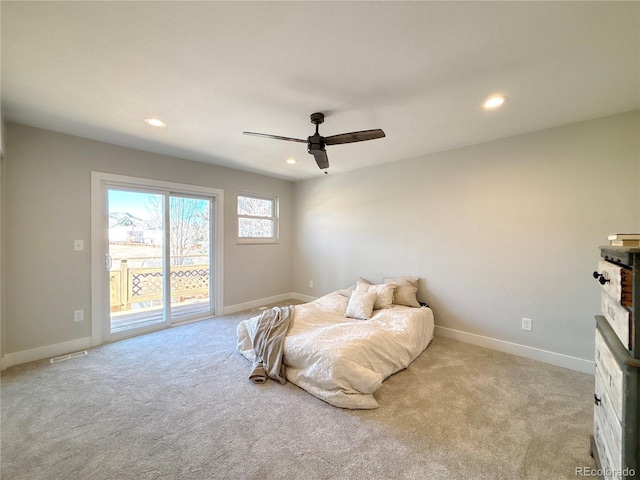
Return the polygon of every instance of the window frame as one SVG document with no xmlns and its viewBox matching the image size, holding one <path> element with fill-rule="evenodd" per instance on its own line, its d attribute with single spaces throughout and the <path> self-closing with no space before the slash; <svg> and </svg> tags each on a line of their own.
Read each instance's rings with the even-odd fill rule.
<svg viewBox="0 0 640 480">
<path fill-rule="evenodd" d="M 237 221 L 236 230 L 236 238 L 238 244 L 275 244 L 279 243 L 279 196 L 243 191 L 239 191 L 236 197 L 236 217 Z M 273 236 L 269 237 L 240 237 L 240 218 L 265 220 L 269 220 L 273 222 Z M 273 216 L 268 217 L 266 216 L 248 215 L 238 213 L 239 197 L 254 198 L 252 199 L 266 200 L 272 202 L 272 210 Z"/>
</svg>

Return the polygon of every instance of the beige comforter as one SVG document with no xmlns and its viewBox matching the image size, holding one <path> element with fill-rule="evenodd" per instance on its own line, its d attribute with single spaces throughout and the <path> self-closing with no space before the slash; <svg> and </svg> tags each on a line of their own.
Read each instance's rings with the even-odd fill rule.
<svg viewBox="0 0 640 480">
<path fill-rule="evenodd" d="M 428 307 L 414 308 L 394 305 L 391 309 L 374 310 L 372 318 L 366 321 L 345 318 L 348 299 L 335 292 L 309 303 L 295 306 L 295 315 L 284 342 L 283 361 L 286 366 L 286 379 L 315 396 L 337 407 L 356 409 L 370 409 L 379 406 L 373 394 L 388 376 L 408 366 L 427 346 L 433 337 L 434 328 L 433 313 Z M 240 322 L 237 328 L 238 339 L 237 350 L 250 361 L 257 360 L 251 344 L 251 332 L 255 331 L 259 316 Z"/>
</svg>

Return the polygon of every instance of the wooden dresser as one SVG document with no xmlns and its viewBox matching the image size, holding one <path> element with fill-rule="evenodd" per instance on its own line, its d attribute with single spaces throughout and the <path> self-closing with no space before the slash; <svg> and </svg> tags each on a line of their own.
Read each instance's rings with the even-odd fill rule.
<svg viewBox="0 0 640 480">
<path fill-rule="evenodd" d="M 591 454 L 594 459 L 600 478 L 621 480 L 640 479 L 640 330 L 640 259 L 640 247 L 622 247 L 602 246 L 598 270 L 592 274 L 602 287 L 602 315 L 596 316 L 595 361 L 594 428 L 591 440 Z"/>
</svg>

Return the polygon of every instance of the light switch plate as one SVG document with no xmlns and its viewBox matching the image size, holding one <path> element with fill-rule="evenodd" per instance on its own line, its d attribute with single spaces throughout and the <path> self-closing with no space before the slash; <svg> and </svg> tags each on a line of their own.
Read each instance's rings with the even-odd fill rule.
<svg viewBox="0 0 640 480">
<path fill-rule="evenodd" d="M 82 240 L 74 240 L 74 251 L 83 251 L 84 249 L 84 241 Z"/>
</svg>

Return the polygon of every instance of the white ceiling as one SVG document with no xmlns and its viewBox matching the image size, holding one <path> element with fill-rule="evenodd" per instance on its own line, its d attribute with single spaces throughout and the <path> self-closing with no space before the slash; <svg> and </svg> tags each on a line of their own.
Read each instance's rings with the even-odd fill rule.
<svg viewBox="0 0 640 480">
<path fill-rule="evenodd" d="M 92 2 L 1 2 L 2 113 L 4 120 L 136 148 L 295 180 L 322 175 L 305 145 L 241 135 L 246 130 L 304 139 L 314 131 L 308 115 L 319 110 L 327 116 L 319 131 L 325 136 L 381 127 L 388 137 L 372 141 L 327 147 L 332 172 L 340 172 L 640 108 L 640 2 Z M 509 96 L 509 101 L 499 111 L 485 112 L 480 103 L 495 92 Z M 159 115 L 169 126 L 158 130 L 143 123 L 144 116 Z M 284 162 L 291 156 L 299 162 L 292 167 Z"/>
</svg>

